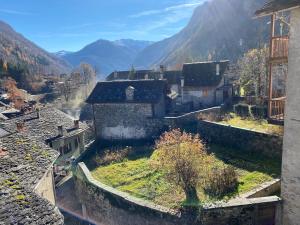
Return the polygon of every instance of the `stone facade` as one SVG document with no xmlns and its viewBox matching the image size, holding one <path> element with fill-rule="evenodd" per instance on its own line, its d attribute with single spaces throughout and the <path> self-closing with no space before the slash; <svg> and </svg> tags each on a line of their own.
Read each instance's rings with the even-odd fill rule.
<svg viewBox="0 0 300 225">
<path fill-rule="evenodd" d="M 292 9 L 291 20 L 290 45 L 289 50 L 289 58 L 287 82 L 287 99 L 285 121 L 285 129 L 283 153 L 282 178 L 282 193 L 283 203 L 282 224 L 287 225 L 295 225 L 300 223 L 300 150 L 299 152 L 300 140 L 299 136 L 300 132 L 300 90 L 299 86 L 300 82 L 300 19 L 300 8 Z"/>
<path fill-rule="evenodd" d="M 164 101 L 160 101 L 160 102 L 156 104 L 138 103 L 116 103 L 96 104 L 93 106 L 94 110 L 94 116 L 95 130 L 97 138 L 103 140 L 130 140 L 151 139 L 156 136 L 159 136 L 164 128 L 163 120 L 162 118 L 165 113 Z"/>
</svg>

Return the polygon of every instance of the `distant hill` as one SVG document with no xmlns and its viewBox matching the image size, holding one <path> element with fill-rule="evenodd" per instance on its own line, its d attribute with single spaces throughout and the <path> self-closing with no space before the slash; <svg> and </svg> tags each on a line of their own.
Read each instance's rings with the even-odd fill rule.
<svg viewBox="0 0 300 225">
<path fill-rule="evenodd" d="M 134 64 L 135 66 L 145 68 L 155 67 L 160 64 L 164 64 L 171 67 L 185 62 L 210 59 L 214 60 L 227 59 L 235 61 L 248 50 L 252 48 L 256 48 L 267 42 L 269 30 L 266 19 L 253 19 L 254 12 L 264 4 L 265 0 L 211 0 L 196 8 L 192 17 L 188 25 L 181 31 L 175 35 L 167 39 L 155 43 L 149 46 L 139 53 L 136 58 Z"/>
<path fill-rule="evenodd" d="M 100 40 L 97 41 L 88 45 L 79 51 L 78 52 L 68 53 L 63 52 L 63 54 L 59 54 L 60 56 L 74 66 L 78 66 L 82 62 L 88 63 L 92 65 L 96 68 L 97 72 L 101 76 L 98 78 L 103 78 L 110 73 L 115 70 L 125 70 L 130 68 L 138 53 L 153 42 L 145 41 L 139 41 L 135 40 L 125 39 L 114 41 Z"/>
<path fill-rule="evenodd" d="M 68 72 L 71 70 L 71 66 L 65 61 L 58 57 L 53 54 L 49 53 L 28 40 L 3 21 L 0 21 L 0 59 L 9 63 L 14 64 L 21 64 L 28 68 L 31 74 L 59 74 Z"/>
</svg>

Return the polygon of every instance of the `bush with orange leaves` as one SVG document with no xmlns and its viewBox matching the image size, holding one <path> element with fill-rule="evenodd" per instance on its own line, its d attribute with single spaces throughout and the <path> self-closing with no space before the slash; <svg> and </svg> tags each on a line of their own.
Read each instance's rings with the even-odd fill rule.
<svg viewBox="0 0 300 225">
<path fill-rule="evenodd" d="M 167 179 L 172 183 L 181 187 L 185 194 L 187 203 L 199 202 L 199 199 L 197 195 L 197 186 L 206 184 L 207 176 L 210 172 L 215 161 L 214 155 L 207 153 L 206 148 L 199 135 L 193 135 L 185 132 L 181 132 L 180 129 L 176 129 L 163 134 L 156 144 L 156 150 L 154 153 L 152 163 L 155 167 L 165 172 Z"/>
</svg>

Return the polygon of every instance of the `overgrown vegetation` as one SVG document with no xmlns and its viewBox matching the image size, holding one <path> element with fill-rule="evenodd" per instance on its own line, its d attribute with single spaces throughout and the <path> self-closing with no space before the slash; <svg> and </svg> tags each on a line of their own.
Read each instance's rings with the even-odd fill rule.
<svg viewBox="0 0 300 225">
<path fill-rule="evenodd" d="M 169 176 L 166 171 L 153 165 L 153 161 L 157 160 L 157 153 L 154 147 L 144 146 L 132 147 L 130 153 L 121 160 L 118 160 L 104 166 L 98 166 L 91 171 L 94 178 L 108 185 L 137 197 L 162 205 L 172 208 L 177 208 L 182 206 L 185 202 L 185 193 L 179 185 L 169 180 Z M 226 148 L 214 145 L 207 146 L 207 153 L 213 153 L 215 158 L 215 166 L 221 170 L 213 170 L 209 177 L 213 180 L 215 174 L 218 180 L 212 183 L 209 187 L 206 182 L 204 186 L 197 184 L 196 189 L 198 198 L 200 202 L 208 202 L 218 200 L 227 200 L 249 191 L 261 184 L 274 178 L 278 178 L 280 175 L 281 162 L 275 159 L 267 158 L 259 155 L 238 151 L 234 149 Z M 225 188 L 221 188 L 220 182 L 227 184 Z M 235 188 L 231 181 L 235 182 L 236 178 L 238 183 Z M 226 177 L 222 176 L 226 172 Z M 227 168 L 225 172 L 224 168 Z"/>
<path fill-rule="evenodd" d="M 283 126 L 277 125 L 269 124 L 267 120 L 261 119 L 255 119 L 251 117 L 246 117 L 244 118 L 236 115 L 232 113 L 230 116 L 224 118 L 220 123 L 228 125 L 237 127 L 244 128 L 255 131 L 278 135 L 283 135 L 284 130 Z"/>
</svg>

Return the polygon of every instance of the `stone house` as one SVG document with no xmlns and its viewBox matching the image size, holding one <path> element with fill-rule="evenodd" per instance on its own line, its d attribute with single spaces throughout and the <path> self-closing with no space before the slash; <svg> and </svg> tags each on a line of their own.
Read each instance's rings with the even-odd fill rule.
<svg viewBox="0 0 300 225">
<path fill-rule="evenodd" d="M 215 105 L 219 105 L 226 101 L 232 97 L 232 87 L 228 84 L 226 84 L 224 76 L 228 69 L 229 61 L 220 61 L 218 62 L 203 62 L 187 63 L 183 65 L 183 69 L 182 73 L 184 80 L 182 84 L 182 102 L 185 103 L 191 102 L 194 110 L 195 109 L 210 107 Z"/>
<path fill-rule="evenodd" d="M 300 143 L 299 135 L 300 133 L 300 90 L 299 86 L 300 82 L 300 21 L 300 0 L 273 0 L 266 3 L 264 7 L 256 12 L 256 16 L 271 16 L 274 18 L 278 12 L 290 11 L 290 20 L 289 24 L 290 28 L 288 54 L 288 71 L 286 87 L 286 91 L 287 97 L 285 109 L 285 116 L 284 121 L 285 125 L 282 164 L 281 195 L 283 201 L 283 207 L 279 217 L 278 224 L 289 225 L 295 225 L 300 223 L 300 153 L 299 149 Z"/>
<path fill-rule="evenodd" d="M 87 103 L 92 105 L 93 111 L 95 132 L 97 139 L 110 141 L 111 140 L 120 140 L 118 141 L 130 140 L 151 139 L 155 136 L 159 135 L 164 126 L 162 119 L 166 115 L 167 94 L 169 93 L 166 80 L 124 80 L 122 81 L 99 82 L 96 86 L 87 100 Z"/>
<path fill-rule="evenodd" d="M 0 219 L 0 224 L 47 224 L 64 225 L 64 219 L 55 204 L 55 196 L 52 166 L 59 154 L 48 146 L 30 137 L 24 133 L 17 133 L 11 134 L 0 131 Z"/>
<path fill-rule="evenodd" d="M 46 144 L 53 149 L 57 150 L 61 154 L 56 161 L 54 170 L 57 175 L 64 175 L 70 166 L 71 161 L 75 159 L 85 150 L 84 135 L 88 127 L 84 124 L 57 109 L 51 107 L 47 107 L 42 109 L 2 122 L 0 125 L 3 129 L 11 133 L 19 132 L 20 133 L 25 133 L 34 139 Z"/>
</svg>

